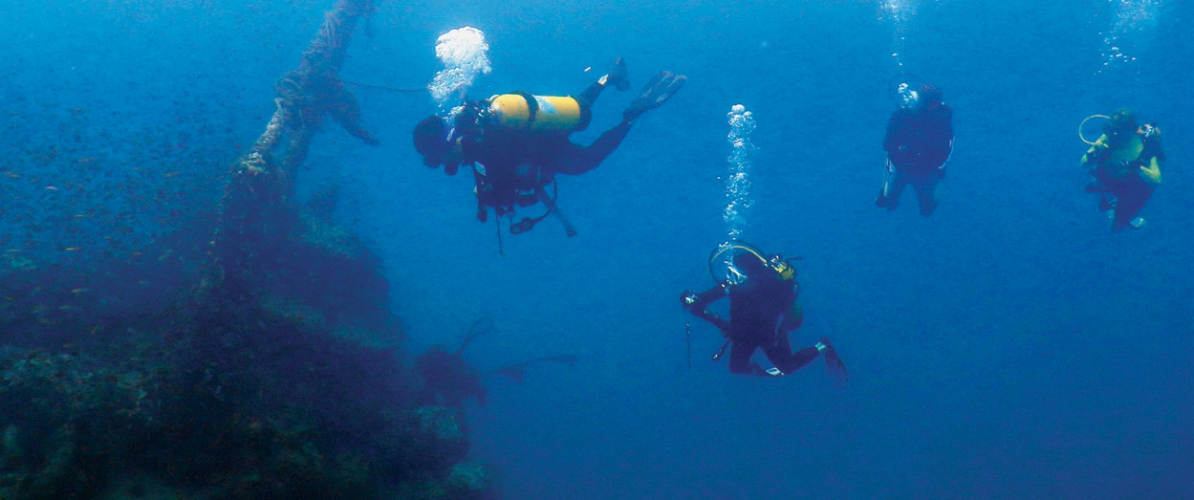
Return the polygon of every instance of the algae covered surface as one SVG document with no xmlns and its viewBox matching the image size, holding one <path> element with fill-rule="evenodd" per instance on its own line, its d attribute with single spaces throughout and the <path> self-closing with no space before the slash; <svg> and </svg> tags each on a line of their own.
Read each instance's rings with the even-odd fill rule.
<svg viewBox="0 0 1194 500">
<path fill-rule="evenodd" d="M 143 137 L 120 126 L 120 111 L 79 107 L 60 112 L 60 104 L 17 92 L 5 141 L 6 206 L 0 313 L 0 497 L 6 500 L 151 498 L 226 499 L 384 498 L 389 499 L 489 498 L 493 495 L 485 467 L 465 460 L 470 444 L 462 408 L 436 407 L 405 358 L 402 323 L 390 311 L 389 287 L 377 257 L 354 235 L 335 223 L 336 195 L 329 191 L 299 203 L 295 183 L 312 141 L 327 119 L 369 145 L 377 142 L 360 124 L 357 103 L 337 76 L 357 23 L 374 11 L 370 0 L 346 0 L 325 6 L 293 71 L 275 74 L 273 116 L 255 143 L 249 135 L 239 140 L 218 102 L 192 102 L 186 89 L 173 89 L 174 120 L 150 127 L 158 117 L 133 117 L 146 124 Z M 35 16 L 43 6 L 18 3 L 9 14 Z M 141 6 L 140 12 L 174 15 L 166 4 Z M 196 173 L 223 163 L 215 173 Z"/>
</svg>

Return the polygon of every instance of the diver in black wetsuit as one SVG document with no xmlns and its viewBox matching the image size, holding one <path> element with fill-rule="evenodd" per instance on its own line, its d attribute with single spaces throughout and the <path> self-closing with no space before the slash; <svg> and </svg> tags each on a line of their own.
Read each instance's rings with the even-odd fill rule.
<svg viewBox="0 0 1194 500">
<path fill-rule="evenodd" d="M 790 374 L 806 365 L 823 353 L 832 376 L 841 384 L 847 379 L 846 369 L 827 338 L 823 338 L 816 345 L 793 352 L 789 342 L 789 333 L 799 328 L 803 322 L 803 314 L 798 302 L 799 286 L 796 280 L 796 272 L 790 261 L 776 255 L 767 260 L 757 249 L 740 242 L 723 244 L 714 254 L 713 262 L 724 256 L 729 256 L 725 278 L 712 288 L 699 294 L 686 290 L 682 295 L 682 306 L 692 314 L 716 326 L 731 344 L 730 373 L 760 376 L 780 376 Z M 707 309 L 710 304 L 728 295 L 730 302 L 730 320 L 726 321 Z M 765 369 L 750 359 L 756 349 L 761 349 L 775 368 Z M 713 360 L 719 359 L 724 352 L 724 345 Z"/>
<path fill-rule="evenodd" d="M 953 146 L 952 109 L 942 101 L 941 91 L 932 85 L 924 85 L 915 91 L 905 92 L 906 103 L 891 115 L 883 145 L 887 155 L 884 183 L 875 202 L 877 206 L 893 210 L 897 207 L 901 193 L 906 184 L 912 184 L 918 196 L 920 212 L 923 216 L 929 216 L 935 209 L 938 203 L 937 187 L 945 175 L 945 165 L 951 156 Z"/>
<path fill-rule="evenodd" d="M 491 97 L 488 101 L 468 101 L 450 124 L 433 115 L 420 122 L 414 131 L 414 143 L 425 164 L 434 168 L 442 164 L 449 175 L 454 175 L 461 164 L 473 166 L 479 221 L 487 220 L 489 207 L 499 216 L 512 213 L 517 206 L 531 206 L 545 199 L 544 187 L 552 183 L 556 174 L 578 175 L 594 168 L 619 146 L 636 119 L 644 113 L 659 106 L 677 92 L 686 81 L 686 77 L 665 72 L 656 75 L 644 88 L 641 94 L 624 110 L 622 122 L 604 133 L 588 147 L 578 145 L 567 139 L 571 133 L 586 128 L 591 119 L 591 107 L 606 86 L 613 85 L 623 91 L 630 87 L 624 60 L 618 59 L 611 71 L 576 97 L 541 97 L 519 92 Z"/>
</svg>

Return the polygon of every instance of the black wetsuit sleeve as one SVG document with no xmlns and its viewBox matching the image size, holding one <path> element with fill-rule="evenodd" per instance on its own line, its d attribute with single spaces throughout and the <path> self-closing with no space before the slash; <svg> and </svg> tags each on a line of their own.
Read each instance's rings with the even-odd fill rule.
<svg viewBox="0 0 1194 500">
<path fill-rule="evenodd" d="M 689 312 L 695 316 L 708 322 L 722 331 L 723 335 L 728 335 L 730 328 L 730 323 L 708 310 L 708 306 L 714 302 L 727 296 L 727 290 L 725 284 L 720 284 L 697 295 L 691 292 L 685 292 L 682 296 L 682 306 Z"/>
<path fill-rule="evenodd" d="M 952 127 L 952 109 L 942 104 L 937 115 L 932 118 L 932 124 L 934 128 L 930 131 L 930 137 L 926 138 L 929 143 L 924 158 L 926 165 L 941 169 L 952 155 L 952 142 L 954 137 Z"/>
<path fill-rule="evenodd" d="M 1159 132 L 1155 135 L 1148 137 L 1144 140 L 1144 148 L 1140 157 L 1143 163 L 1148 164 L 1151 160 L 1151 158 L 1156 157 L 1160 161 L 1165 161 L 1165 155 L 1162 149 Z"/>
<path fill-rule="evenodd" d="M 943 105 L 944 111 L 943 115 L 944 125 L 943 130 L 945 135 L 949 141 L 952 141 L 954 137 L 954 133 L 952 127 L 952 108 L 947 106 Z"/>
<path fill-rule="evenodd" d="M 906 147 L 909 141 L 907 111 L 904 107 L 894 112 L 889 121 L 886 131 L 884 142 L 884 148 L 888 155 L 898 155 L 901 151 L 901 147 Z"/>
</svg>

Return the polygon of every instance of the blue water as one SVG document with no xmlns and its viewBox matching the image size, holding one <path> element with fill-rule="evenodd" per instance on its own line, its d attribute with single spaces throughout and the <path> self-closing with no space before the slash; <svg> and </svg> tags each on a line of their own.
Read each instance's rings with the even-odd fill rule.
<svg viewBox="0 0 1194 500">
<path fill-rule="evenodd" d="M 425 168 L 409 143 L 412 125 L 437 109 L 429 95 L 357 89 L 364 122 L 383 144 L 368 148 L 329 122 L 300 173 L 299 193 L 339 189 L 338 216 L 382 257 L 410 352 L 458 342 L 476 318 L 491 317 L 498 330 L 472 342 L 465 356 L 482 370 L 562 352 L 579 356 L 578 366 L 535 365 L 522 384 L 493 377 L 487 406 L 468 408 L 474 459 L 493 467 L 506 498 L 628 499 L 911 498 L 1194 498 L 1194 283 L 1191 172 L 1194 11 L 1188 2 L 1116 1 L 1054 2 L 913 2 L 514 2 L 381 2 L 366 32 L 355 37 L 342 78 L 401 87 L 422 87 L 440 69 L 433 50 L 438 35 L 467 24 L 486 32 L 494 72 L 478 79 L 473 96 L 519 89 L 545 95 L 579 93 L 620 55 L 628 61 L 635 88 L 664 68 L 689 76 L 688 85 L 673 100 L 642 118 L 618 151 L 592 173 L 560 179 L 560 204 L 580 233 L 570 240 L 551 218 L 524 236 L 505 235 L 500 257 L 493 225 L 475 222 L 471 179 Z M 8 0 L 0 9 L 6 42 L 0 49 L 1 162 L 20 179 L 4 179 L 3 245 L 23 248 L 39 263 L 129 254 L 219 199 L 221 175 L 261 131 L 273 110 L 273 83 L 294 66 L 332 2 Z M 752 199 L 742 238 L 773 252 L 799 256 L 806 325 L 791 336 L 796 347 L 830 336 L 851 372 L 847 389 L 833 387 L 821 361 L 779 381 L 737 377 L 707 358 L 721 343 L 715 330 L 681 313 L 680 291 L 711 286 L 704 259 L 726 235 L 727 112 L 739 102 L 753 113 Z M 905 70 L 941 87 L 954 112 L 955 148 L 936 214 L 921 218 L 910 193 L 890 215 L 871 204 L 881 182 L 889 78 Z M 1145 229 L 1113 235 L 1085 185 L 1077 126 L 1084 117 L 1128 106 L 1164 130 L 1165 180 L 1144 212 Z M 595 106 L 593 126 L 573 138 L 585 144 L 616 121 L 632 94 L 608 91 Z M 125 215 L 118 243 L 107 226 L 62 219 L 78 208 Z M 687 368 L 684 324 L 692 322 L 692 369 Z M 73 181 L 80 189 L 46 192 Z"/>
</svg>

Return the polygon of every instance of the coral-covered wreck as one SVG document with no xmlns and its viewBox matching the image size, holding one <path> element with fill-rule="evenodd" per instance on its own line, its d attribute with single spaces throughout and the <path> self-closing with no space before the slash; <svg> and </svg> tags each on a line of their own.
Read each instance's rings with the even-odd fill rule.
<svg viewBox="0 0 1194 500">
<path fill-rule="evenodd" d="M 0 274 L 0 486 L 4 500 L 153 498 L 190 499 L 490 499 L 494 494 L 483 467 L 463 461 L 469 446 L 458 409 L 420 405 L 421 383 L 398 347 L 402 326 L 389 312 L 388 286 L 377 258 L 350 234 L 337 228 L 326 210 L 330 195 L 300 207 L 294 194 L 295 176 L 325 116 L 368 144 L 377 143 L 359 121 L 359 107 L 337 76 L 356 23 L 373 9 L 372 0 L 341 0 L 328 15 L 298 67 L 277 83 L 277 109 L 264 134 L 230 169 L 219 212 L 202 223 L 180 228 L 142 252 L 123 258 L 99 256 L 80 264 L 41 266 L 7 253 Z"/>
</svg>

